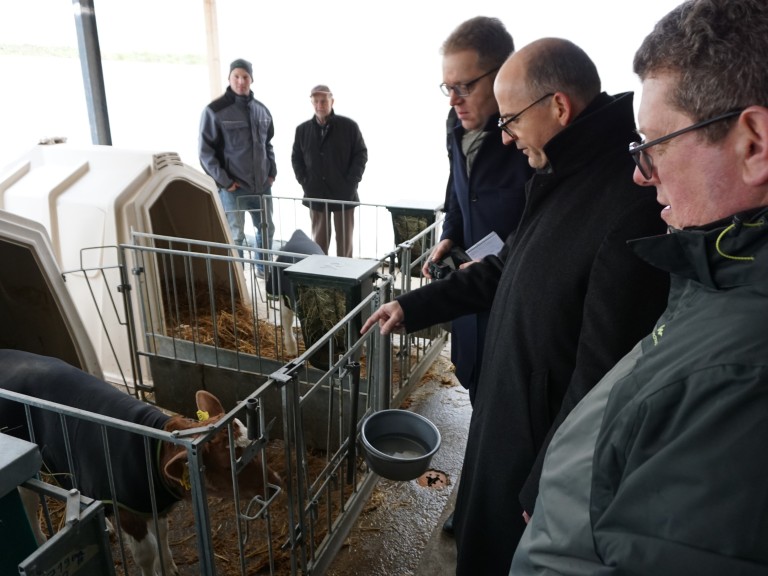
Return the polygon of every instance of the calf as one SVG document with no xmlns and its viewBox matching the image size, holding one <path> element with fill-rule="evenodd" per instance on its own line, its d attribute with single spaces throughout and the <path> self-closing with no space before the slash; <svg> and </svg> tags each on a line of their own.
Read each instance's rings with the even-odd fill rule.
<svg viewBox="0 0 768 576">
<path fill-rule="evenodd" d="M 293 332 L 294 310 L 296 306 L 296 297 L 293 287 L 283 274 L 283 268 L 279 267 L 276 274 L 271 274 L 267 280 L 266 289 L 270 295 L 282 297 L 280 309 L 284 351 L 287 356 L 296 356 L 298 352 L 298 346 Z M 297 229 L 286 244 L 282 247 L 280 251 L 303 255 L 324 254 L 320 246 L 312 240 L 301 230 Z M 304 257 L 281 255 L 275 261 L 286 263 L 296 263 Z"/>
<path fill-rule="evenodd" d="M 149 481 L 144 436 L 91 422 L 80 418 L 66 417 L 64 425 L 58 412 L 32 407 L 28 424 L 24 403 L 0 398 L 0 432 L 30 440 L 30 427 L 43 459 L 43 470 L 53 475 L 65 489 L 75 487 L 86 496 L 103 501 L 117 514 L 129 548 L 143 576 L 178 575 L 178 569 L 173 561 L 167 538 L 167 516 L 173 506 L 188 494 L 189 480 L 186 447 L 150 439 L 151 485 Z M 0 350 L 0 387 L 18 393 L 170 432 L 201 427 L 201 422 L 177 416 L 168 416 L 161 411 L 122 392 L 113 386 L 58 359 L 12 350 Z M 232 496 L 232 464 L 230 456 L 228 427 L 224 427 L 213 439 L 201 445 L 205 487 L 210 495 Z M 240 493 L 249 499 L 265 491 L 264 476 L 270 484 L 281 484 L 279 476 L 263 466 L 260 456 L 246 465 L 238 476 Z M 207 419 L 206 424 L 215 424 L 226 413 L 218 399 L 208 392 L 198 390 L 196 397 L 198 407 Z M 232 427 L 237 457 L 249 443 L 246 428 L 236 419 Z M 102 433 L 106 429 L 109 460 L 115 488 L 114 499 L 110 487 Z M 152 516 L 152 490 L 159 518 L 157 534 Z M 37 520 L 31 524 L 40 543 L 44 540 Z M 30 505 L 30 497 L 25 495 L 25 504 Z M 158 548 L 162 549 L 162 570 Z"/>
</svg>

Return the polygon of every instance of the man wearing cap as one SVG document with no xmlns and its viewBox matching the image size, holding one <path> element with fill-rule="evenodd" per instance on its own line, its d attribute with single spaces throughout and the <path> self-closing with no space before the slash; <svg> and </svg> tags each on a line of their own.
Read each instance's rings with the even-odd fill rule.
<svg viewBox="0 0 768 576">
<path fill-rule="evenodd" d="M 250 87 L 253 81 L 252 65 L 248 60 L 238 59 L 230 64 L 229 84 L 224 95 L 210 103 L 203 111 L 200 125 L 199 156 L 204 171 L 212 177 L 218 187 L 223 207 L 226 213 L 234 242 L 239 245 L 244 244 L 244 210 L 250 213 L 256 232 L 256 245 L 262 248 L 271 248 L 271 242 L 274 231 L 271 202 L 262 200 L 271 194 L 271 188 L 276 176 L 275 156 L 271 142 L 274 132 L 272 116 L 264 104 L 255 99 Z M 266 237 L 262 236 L 262 228 L 266 228 Z"/>
<path fill-rule="evenodd" d="M 330 88 L 325 85 L 317 85 L 310 91 L 310 99 L 315 112 L 315 117 L 297 126 L 292 155 L 292 164 L 297 179 L 304 191 L 304 205 L 309 206 L 314 240 L 327 255 L 330 242 L 332 217 L 335 232 L 337 256 L 352 257 L 353 247 L 354 205 L 328 202 L 329 200 L 359 202 L 358 185 L 362 178 L 368 158 L 367 149 L 360 130 L 356 122 L 349 118 L 335 114 L 333 107 L 334 100 Z M 317 199 L 321 202 L 312 202 L 307 199 Z"/>
</svg>

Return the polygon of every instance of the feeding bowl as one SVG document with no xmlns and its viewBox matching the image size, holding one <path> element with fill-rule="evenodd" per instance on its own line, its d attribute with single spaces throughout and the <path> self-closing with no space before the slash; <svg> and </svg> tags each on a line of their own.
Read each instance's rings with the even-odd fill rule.
<svg viewBox="0 0 768 576">
<path fill-rule="evenodd" d="M 399 481 L 415 479 L 427 471 L 433 456 L 440 447 L 441 439 L 440 432 L 430 420 L 418 414 L 405 410 L 391 409 L 373 413 L 362 423 L 361 440 L 368 465 L 377 474 L 387 479 Z"/>
</svg>

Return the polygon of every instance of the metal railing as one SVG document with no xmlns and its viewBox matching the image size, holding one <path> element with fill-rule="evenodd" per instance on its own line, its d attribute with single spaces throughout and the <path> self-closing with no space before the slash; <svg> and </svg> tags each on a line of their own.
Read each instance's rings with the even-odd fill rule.
<svg viewBox="0 0 768 576">
<path fill-rule="evenodd" d="M 395 205 L 316 199 L 311 199 L 313 210 L 329 213 L 340 206 L 354 211 L 354 229 L 348 232 L 344 227 L 340 233 L 352 235 L 353 256 L 357 258 L 380 258 L 425 229 L 430 228 L 430 247 L 434 242 L 434 234 L 440 229 L 431 225 L 440 220 L 441 204 L 413 201 Z M 245 218 L 247 237 L 250 247 L 262 249 L 280 248 L 281 243 L 287 240 L 295 230 L 302 230 L 312 238 L 310 209 L 304 205 L 305 199 L 299 198 L 268 195 L 261 197 L 263 209 L 243 210 L 244 214 L 250 211 L 250 216 Z M 271 210 L 274 229 L 274 246 L 267 246 L 265 242 L 267 226 L 267 210 Z M 262 245 L 257 246 L 255 242 L 255 228 L 254 221 L 262 231 Z M 329 255 L 335 255 L 335 245 L 332 241 L 329 246 Z M 241 197 L 244 202 L 252 197 Z"/>
<path fill-rule="evenodd" d="M 204 476 L 205 464 L 202 459 L 204 445 L 212 440 L 223 429 L 228 428 L 230 467 L 233 472 L 232 485 L 237 485 L 236 471 L 260 456 L 265 479 L 267 462 L 265 417 L 262 398 L 270 386 L 263 386 L 214 424 L 182 431 L 168 432 L 16 393 L 0 388 L 0 398 L 25 405 L 28 438 L 33 441 L 43 432 L 35 426 L 35 421 L 47 420 L 47 426 L 55 425 L 61 437 L 68 438 L 72 426 L 83 426 L 86 422 L 93 427 L 93 444 L 87 448 L 65 441 L 66 459 L 58 459 L 69 463 L 69 470 L 55 470 L 56 474 L 48 476 L 44 460 L 43 477 L 54 485 L 60 481 L 68 488 L 79 489 L 78 473 L 85 474 L 87 470 L 77 470 L 73 463 L 77 461 L 74 455 L 77 450 L 89 449 L 89 461 L 94 462 L 99 452 L 106 472 L 111 502 L 120 502 L 115 487 L 117 483 L 114 463 L 126 440 L 123 435 L 117 443 L 110 439 L 111 432 L 120 430 L 144 445 L 144 462 L 135 462 L 136 469 L 146 468 L 145 478 L 151 477 L 157 465 L 157 442 L 165 442 L 182 446 L 186 452 L 189 475 L 189 507 L 183 512 L 178 512 L 177 520 L 185 519 L 193 523 L 200 574 L 224 574 L 217 570 L 216 552 L 219 547 L 212 533 L 211 515 Z M 253 524 L 263 522 L 267 534 L 273 534 L 268 509 L 273 505 L 281 491 L 281 487 L 264 483 L 264 492 L 245 504 L 237 498 L 233 498 L 231 511 L 237 536 L 234 550 L 230 549 L 225 554 L 239 553 L 242 567 L 241 574 L 247 573 L 242 559 L 248 554 L 247 534 L 254 532 Z M 112 553 L 126 576 L 140 573 L 127 550 L 127 543 L 122 533 L 118 516 L 112 516 L 116 538 Z M 235 456 L 233 421 L 239 415 L 250 423 L 248 427 L 251 445 L 239 458 Z M 50 537 L 57 533 L 56 511 L 45 505 L 43 520 Z M 160 516 L 156 492 L 150 488 L 151 509 L 156 533 Z M 264 542 L 267 552 L 266 562 L 274 568 L 274 538 L 269 538 Z M 38 411 L 33 419 L 32 410 Z M 47 418 L 39 413 L 49 413 Z"/>
<path fill-rule="evenodd" d="M 268 494 L 243 506 L 233 501 L 238 546 L 228 550 L 212 533 L 219 522 L 204 492 L 202 475 L 192 481 L 191 512 L 194 522 L 199 574 L 207 575 L 267 573 L 320 574 L 328 567 L 377 482 L 357 447 L 359 428 L 366 414 L 398 404 L 417 383 L 442 348 L 447 335 L 439 327 L 411 335 L 381 337 L 377 329 L 360 335 L 361 324 L 381 303 L 425 281 L 418 272 L 434 241 L 439 219 L 373 261 L 374 271 L 353 297 L 341 290 L 341 312 L 326 319 L 321 336 L 308 341 L 304 318 L 285 326 L 285 306 L 301 307 L 283 297 L 285 281 L 279 271 L 291 265 L 274 260 L 279 256 L 302 258 L 302 254 L 138 233 L 133 233 L 133 243 L 119 246 L 122 292 L 136 378 L 132 393 L 144 400 L 181 414 L 193 415 L 192 397 L 197 389 L 210 390 L 229 408 L 226 423 L 237 415 L 251 414 L 259 429 L 251 456 L 262 453 L 265 462 L 282 474 L 285 482 L 278 497 Z M 95 420 L 105 427 L 118 426 L 146 436 L 146 442 L 165 441 L 181 444 L 195 454 L 212 433 L 194 439 L 112 421 L 65 408 L 62 417 Z M 300 343 L 298 356 L 286 354 L 283 331 L 290 330 Z M 122 542 L 118 541 L 121 567 L 130 570 Z M 339 289 L 326 286 L 306 286 L 323 290 L 339 298 Z M 189 468 L 193 475 L 205 468 L 199 462 Z M 256 274 L 257 266 L 264 266 L 264 280 Z M 237 556 L 238 562 L 220 562 Z"/>
</svg>

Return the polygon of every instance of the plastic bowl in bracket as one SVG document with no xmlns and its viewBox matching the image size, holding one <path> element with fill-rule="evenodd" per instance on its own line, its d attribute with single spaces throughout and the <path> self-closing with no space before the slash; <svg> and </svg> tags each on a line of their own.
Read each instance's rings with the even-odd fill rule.
<svg viewBox="0 0 768 576">
<path fill-rule="evenodd" d="M 387 479 L 399 481 L 411 480 L 419 477 L 428 469 L 432 458 L 441 445 L 441 435 L 436 426 L 429 419 L 408 410 L 392 409 L 373 413 L 363 423 L 361 431 L 361 440 L 368 465 L 377 474 Z"/>
</svg>

